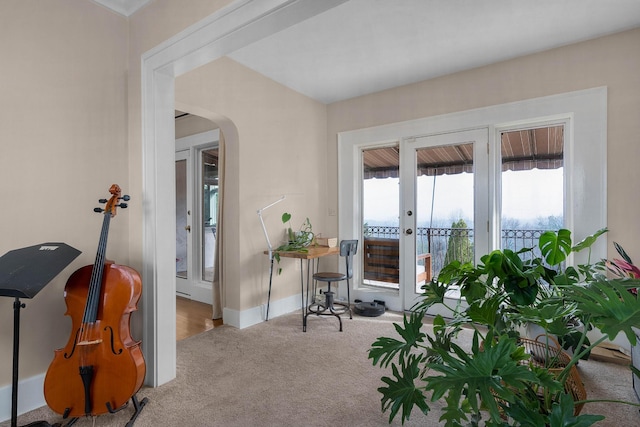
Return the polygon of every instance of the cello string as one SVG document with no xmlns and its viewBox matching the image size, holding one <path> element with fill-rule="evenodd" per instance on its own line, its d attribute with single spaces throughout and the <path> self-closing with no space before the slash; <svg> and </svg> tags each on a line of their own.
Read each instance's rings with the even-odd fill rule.
<svg viewBox="0 0 640 427">
<path fill-rule="evenodd" d="M 100 287 L 102 279 L 105 255 L 106 243 L 111 215 L 110 213 L 105 212 L 99 240 L 97 253 L 92 272 L 83 318 L 83 322 L 81 327 L 80 342 L 87 342 L 96 338 L 93 333 L 95 321 L 97 316 L 97 307 L 99 302 L 100 292 Z M 80 366 L 86 366 L 92 364 L 88 358 L 89 350 L 85 344 L 79 348 L 79 356 Z"/>
<path fill-rule="evenodd" d="M 94 323 L 97 319 L 97 314 L 100 298 L 102 281 L 103 277 L 107 237 L 108 234 L 111 215 L 107 213 L 104 218 L 98 252 L 93 270 L 96 272 L 96 276 L 92 285 L 91 309 L 89 314 L 88 323 Z"/>
<path fill-rule="evenodd" d="M 89 324 L 94 323 L 96 319 L 98 305 L 99 303 L 100 289 L 104 267 L 104 263 L 106 247 L 106 243 L 111 215 L 109 213 L 105 213 L 99 241 L 96 258 L 92 271 L 85 309 L 83 317 L 83 323 L 82 328 L 81 341 L 88 339 L 88 329 Z"/>
<path fill-rule="evenodd" d="M 99 272 L 97 267 L 101 249 L 100 249 L 104 234 L 104 224 L 106 220 L 106 215 L 103 221 L 96 258 L 94 262 L 94 266 L 92 270 L 91 276 L 83 318 L 83 329 L 82 340 L 86 339 L 86 333 L 87 335 L 86 327 L 89 322 L 90 313 L 92 310 L 92 302 L 95 297 L 95 290 L 97 278 Z"/>
</svg>

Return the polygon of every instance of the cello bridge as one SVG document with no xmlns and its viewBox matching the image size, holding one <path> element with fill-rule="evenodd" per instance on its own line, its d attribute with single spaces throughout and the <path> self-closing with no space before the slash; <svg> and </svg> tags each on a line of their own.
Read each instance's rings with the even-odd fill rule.
<svg viewBox="0 0 640 427">
<path fill-rule="evenodd" d="M 100 344 L 102 343 L 102 339 L 98 339 L 94 340 L 86 340 L 78 342 L 78 345 L 83 346 Z"/>
</svg>

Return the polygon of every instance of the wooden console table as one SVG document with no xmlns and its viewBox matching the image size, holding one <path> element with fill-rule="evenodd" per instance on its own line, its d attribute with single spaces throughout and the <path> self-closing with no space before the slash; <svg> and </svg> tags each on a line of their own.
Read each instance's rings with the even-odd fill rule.
<svg viewBox="0 0 640 427">
<path fill-rule="evenodd" d="M 300 260 L 301 299 L 303 327 L 303 332 L 306 332 L 305 317 L 308 307 L 309 287 L 313 273 L 317 270 L 319 259 L 326 256 L 337 255 L 340 253 L 340 247 L 335 247 L 331 248 L 318 246 L 309 246 L 306 252 L 294 251 L 273 251 L 278 254 L 281 258 L 292 258 Z M 270 302 L 271 287 L 273 272 L 273 266 L 271 266 L 269 280 L 269 290 L 266 317 L 267 321 Z M 305 285 L 303 261 L 307 261 L 306 275 L 307 298 L 305 302 L 305 294 L 304 289 Z M 312 259 L 316 261 L 313 267 L 311 263 Z M 263 253 L 269 254 L 268 250 Z"/>
</svg>

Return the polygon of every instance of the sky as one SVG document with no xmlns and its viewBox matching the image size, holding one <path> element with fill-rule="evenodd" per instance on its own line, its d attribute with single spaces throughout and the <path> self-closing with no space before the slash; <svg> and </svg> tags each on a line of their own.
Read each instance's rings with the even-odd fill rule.
<svg viewBox="0 0 640 427">
<path fill-rule="evenodd" d="M 563 210 L 563 168 L 550 170 L 507 171 L 503 173 L 502 203 L 503 217 L 519 219 L 524 222 L 534 220 L 539 217 L 562 216 Z M 434 177 L 422 176 L 418 178 L 418 188 L 417 213 L 418 223 L 428 225 L 430 221 L 432 196 L 435 200 L 433 213 L 434 227 L 437 220 L 448 222 L 460 218 L 471 218 L 473 209 L 473 174 L 463 173 L 454 175 L 440 175 L 435 178 L 435 194 L 433 190 Z M 365 221 L 372 223 L 379 221 L 388 223 L 397 219 L 399 214 L 398 201 L 399 186 L 397 178 L 364 180 L 364 207 Z"/>
</svg>

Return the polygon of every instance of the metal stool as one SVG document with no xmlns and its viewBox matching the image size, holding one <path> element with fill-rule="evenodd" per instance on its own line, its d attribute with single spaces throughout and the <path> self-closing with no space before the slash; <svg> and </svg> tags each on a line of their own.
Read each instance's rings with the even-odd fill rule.
<svg viewBox="0 0 640 427">
<path fill-rule="evenodd" d="M 340 243 L 340 256 L 345 257 L 345 273 L 329 272 L 320 272 L 313 274 L 314 286 L 314 296 L 315 298 L 316 281 L 326 282 L 328 287 L 325 293 L 325 299 L 324 304 L 312 302 L 309 306 L 303 322 L 303 331 L 306 331 L 307 318 L 309 314 L 324 315 L 332 315 L 338 318 L 340 327 L 339 331 L 343 331 L 342 326 L 341 314 L 348 312 L 351 320 L 352 318 L 352 312 L 350 304 L 350 280 L 353 275 L 353 256 L 357 253 L 358 240 L 342 240 Z M 331 284 L 346 280 L 347 286 L 347 303 L 336 302 L 334 293 L 331 289 Z"/>
</svg>

